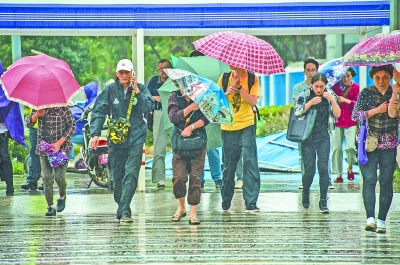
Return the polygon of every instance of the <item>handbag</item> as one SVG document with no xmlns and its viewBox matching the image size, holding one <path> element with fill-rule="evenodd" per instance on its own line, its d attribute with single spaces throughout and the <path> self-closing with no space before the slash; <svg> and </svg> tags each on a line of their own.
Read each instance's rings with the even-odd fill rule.
<svg viewBox="0 0 400 265">
<path fill-rule="evenodd" d="M 129 133 L 129 129 L 131 126 L 129 120 L 133 104 L 135 96 L 135 92 L 133 91 L 132 90 L 132 95 L 129 104 L 126 118 L 121 117 L 117 119 L 114 119 L 110 118 L 108 121 L 107 138 L 109 138 L 112 143 L 117 145 L 122 144 L 127 140 Z M 112 106 L 111 108 L 111 113 L 110 117 L 113 117 L 112 116 Z M 112 94 L 111 97 L 112 99 Z"/>
<path fill-rule="evenodd" d="M 366 122 L 364 119 L 364 113 L 363 111 L 362 117 L 362 121 L 360 125 L 359 130 L 358 139 L 359 137 L 358 148 L 357 159 L 359 163 L 364 165 L 365 164 L 368 162 L 368 158 L 366 152 L 366 146 L 365 146 L 367 135 L 367 131 Z"/>
<path fill-rule="evenodd" d="M 193 132 L 189 137 L 183 137 L 179 134 L 177 134 L 176 141 L 176 148 L 175 152 L 181 157 L 190 158 L 194 158 L 198 156 L 203 150 L 206 146 L 206 140 L 197 133 Z"/>
<path fill-rule="evenodd" d="M 295 116 L 294 112 L 294 108 L 291 108 L 290 113 L 288 128 L 286 136 L 286 139 L 290 141 L 296 142 L 300 142 L 300 143 L 305 141 L 310 137 L 314 124 L 317 112 L 315 109 L 309 109 L 306 113 L 305 115 L 298 117 Z"/>
<path fill-rule="evenodd" d="M 368 122 L 368 118 L 366 118 L 366 125 L 367 133 L 365 147 L 366 152 L 372 152 L 376 149 L 378 144 L 378 140 L 371 132 L 369 128 Z M 367 117 L 368 115 L 368 110 L 367 112 Z"/>
<path fill-rule="evenodd" d="M 195 130 L 193 130 L 191 135 L 188 137 L 183 137 L 181 134 L 182 130 L 180 128 L 176 127 L 179 131 L 174 132 L 175 138 L 173 149 L 180 157 L 190 158 L 194 158 L 201 154 L 201 153 L 206 146 L 207 146 L 207 142 L 205 137 L 204 137 Z M 194 111 L 193 111 L 189 118 L 186 120 L 184 128 L 188 125 L 191 116 L 193 115 Z"/>
</svg>

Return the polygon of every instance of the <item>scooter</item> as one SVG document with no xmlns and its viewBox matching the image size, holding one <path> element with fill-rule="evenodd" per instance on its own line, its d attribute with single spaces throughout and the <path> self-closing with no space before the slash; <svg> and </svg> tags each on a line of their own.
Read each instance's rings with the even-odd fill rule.
<svg viewBox="0 0 400 265">
<path fill-rule="evenodd" d="M 112 182 L 110 178 L 108 166 L 108 147 L 107 140 L 106 136 L 107 128 L 103 126 L 102 132 L 99 138 L 99 142 L 98 146 L 96 150 L 91 149 L 90 140 L 91 140 L 90 133 L 90 127 L 88 122 L 83 129 L 84 141 L 83 145 L 80 149 L 81 158 L 76 161 L 75 166 L 76 171 L 80 173 L 85 173 L 89 174 L 91 180 L 87 187 L 88 189 L 93 181 L 97 186 L 106 187 L 112 189 Z M 81 120 L 90 120 L 89 117 L 91 109 L 90 106 L 82 115 Z"/>
</svg>

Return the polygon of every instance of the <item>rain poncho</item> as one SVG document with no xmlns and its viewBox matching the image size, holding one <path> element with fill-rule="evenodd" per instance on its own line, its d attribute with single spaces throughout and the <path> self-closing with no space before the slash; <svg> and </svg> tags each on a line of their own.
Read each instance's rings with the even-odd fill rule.
<svg viewBox="0 0 400 265">
<path fill-rule="evenodd" d="M 2 87 L 0 83 L 0 110 L 1 114 L 4 119 L 4 123 L 8 130 L 12 139 L 26 147 L 24 135 L 24 125 L 19 105 L 17 102 L 9 101 L 4 93 L 4 92 Z M 2 63 L 0 61 L 0 75 L 3 75 L 4 69 Z"/>
</svg>

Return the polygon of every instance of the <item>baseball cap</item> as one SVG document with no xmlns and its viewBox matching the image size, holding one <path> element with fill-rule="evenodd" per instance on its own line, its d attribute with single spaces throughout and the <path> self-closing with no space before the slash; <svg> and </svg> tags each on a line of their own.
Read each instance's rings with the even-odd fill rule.
<svg viewBox="0 0 400 265">
<path fill-rule="evenodd" d="M 133 64 L 130 60 L 126 59 L 123 59 L 119 61 L 117 65 L 116 72 L 120 71 L 121 70 L 132 71 L 133 69 Z"/>
</svg>

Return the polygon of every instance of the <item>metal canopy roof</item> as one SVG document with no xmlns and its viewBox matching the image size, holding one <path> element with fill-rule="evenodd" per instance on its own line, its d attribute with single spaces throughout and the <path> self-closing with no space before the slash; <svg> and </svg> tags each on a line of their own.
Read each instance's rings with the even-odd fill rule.
<svg viewBox="0 0 400 265">
<path fill-rule="evenodd" d="M 254 35 L 313 34 L 334 34 L 363 33 L 390 24 L 390 1 L 355 0 L 351 1 L 336 0 L 322 1 L 312 0 L 297 2 L 292 0 L 282 1 L 262 1 L 252 0 L 244 2 L 218 0 L 218 3 L 209 3 L 203 0 L 194 1 L 190 4 L 185 4 L 181 1 L 148 1 L 144 3 L 138 0 L 123 4 L 119 0 L 112 4 L 108 1 L 80 1 L 80 4 L 72 0 L 66 2 L 60 1 L 56 4 L 52 1 L 25 1 L 16 1 L 18 3 L 6 3 L 12 1 L 0 1 L 0 35 L 7 35 L 111 35 L 115 36 L 122 35 L 128 36 L 135 35 L 135 29 L 144 29 L 144 36 L 157 35 L 205 35 L 216 31 L 233 29 Z"/>
</svg>

